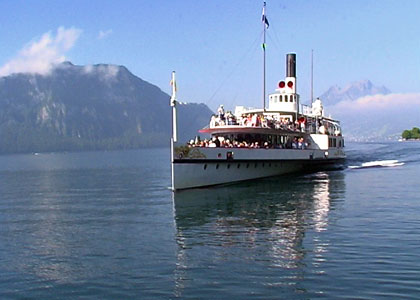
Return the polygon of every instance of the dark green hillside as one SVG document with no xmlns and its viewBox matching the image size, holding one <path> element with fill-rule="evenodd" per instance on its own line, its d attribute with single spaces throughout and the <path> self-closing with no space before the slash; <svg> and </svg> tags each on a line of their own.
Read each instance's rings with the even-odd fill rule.
<svg viewBox="0 0 420 300">
<path fill-rule="evenodd" d="M 0 78 L 0 153 L 56 151 L 69 150 L 120 149 L 169 145 L 169 140 L 171 133 L 171 109 L 169 105 L 169 96 L 157 87 L 135 76 L 124 67 L 111 65 L 77 66 L 67 63 L 63 63 L 54 69 L 50 75 L 16 74 L 6 77 Z M 212 112 L 205 104 L 185 104 L 179 106 L 179 114 L 180 140 L 186 140 L 195 135 L 198 129 L 206 125 Z"/>
</svg>

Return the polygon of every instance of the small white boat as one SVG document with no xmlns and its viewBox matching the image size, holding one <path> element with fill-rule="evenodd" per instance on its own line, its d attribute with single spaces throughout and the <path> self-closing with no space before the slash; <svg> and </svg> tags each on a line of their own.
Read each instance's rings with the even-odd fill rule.
<svg viewBox="0 0 420 300">
<path fill-rule="evenodd" d="M 177 190 L 215 185 L 266 177 L 301 171 L 313 171 L 343 163 L 345 158 L 344 141 L 339 121 L 325 116 L 321 100 L 317 98 L 310 106 L 300 105 L 300 98 L 296 90 L 296 54 L 292 53 L 286 55 L 286 76 L 284 80 L 280 80 L 276 89 L 268 98 L 268 108 L 265 104 L 265 94 L 263 109 L 248 109 L 242 106 L 237 106 L 234 112 L 225 112 L 223 106 L 219 107 L 218 114 L 213 116 L 208 126 L 199 132 L 211 135 L 211 139 L 206 140 L 196 139 L 187 144 L 177 142 L 176 96 L 175 71 L 172 76 L 172 90 L 171 105 L 173 109 L 173 135 L 171 143 L 172 189 Z M 263 10 L 263 21 L 266 20 Z M 265 62 L 265 46 L 264 51 Z"/>
</svg>

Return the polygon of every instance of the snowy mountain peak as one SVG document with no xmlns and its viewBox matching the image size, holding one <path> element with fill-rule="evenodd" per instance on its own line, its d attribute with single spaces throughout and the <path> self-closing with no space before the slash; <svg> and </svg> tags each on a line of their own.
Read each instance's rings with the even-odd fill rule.
<svg viewBox="0 0 420 300">
<path fill-rule="evenodd" d="M 331 87 L 324 93 L 320 97 L 323 102 L 325 106 L 328 106 L 336 104 L 342 101 L 353 101 L 361 97 L 369 95 L 384 94 L 388 94 L 392 92 L 384 86 L 376 86 L 369 80 L 362 80 L 360 81 L 354 82 L 342 88 L 336 85 Z"/>
</svg>

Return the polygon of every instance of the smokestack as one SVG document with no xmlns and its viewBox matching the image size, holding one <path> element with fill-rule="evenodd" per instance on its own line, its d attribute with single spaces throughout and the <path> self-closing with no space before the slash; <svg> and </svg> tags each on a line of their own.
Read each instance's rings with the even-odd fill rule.
<svg viewBox="0 0 420 300">
<path fill-rule="evenodd" d="M 296 54 L 294 53 L 290 53 L 286 55 L 286 77 L 296 77 Z"/>
</svg>

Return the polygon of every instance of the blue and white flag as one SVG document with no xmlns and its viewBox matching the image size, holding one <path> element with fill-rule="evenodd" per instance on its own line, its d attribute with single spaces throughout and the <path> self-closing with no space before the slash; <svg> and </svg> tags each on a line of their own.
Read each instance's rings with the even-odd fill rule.
<svg viewBox="0 0 420 300">
<path fill-rule="evenodd" d="M 268 20 L 265 14 L 266 1 L 265 3 L 264 1 L 264 4 L 262 12 L 262 22 L 265 24 L 266 28 L 267 30 L 269 26 L 269 24 Z"/>
</svg>

